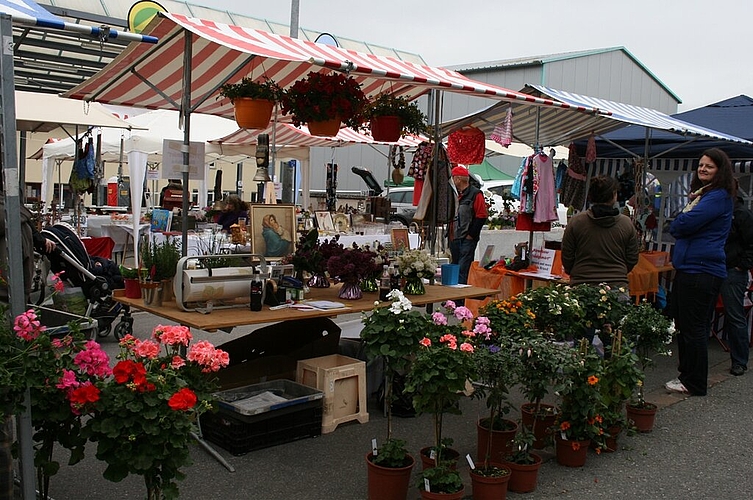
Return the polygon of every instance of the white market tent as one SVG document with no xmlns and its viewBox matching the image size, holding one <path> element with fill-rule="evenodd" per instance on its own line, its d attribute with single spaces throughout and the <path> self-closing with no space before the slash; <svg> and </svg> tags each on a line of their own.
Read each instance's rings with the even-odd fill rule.
<svg viewBox="0 0 753 500">
<path fill-rule="evenodd" d="M 126 123 L 135 128 L 129 131 L 105 130 L 102 135 L 101 149 L 103 161 L 119 161 L 122 152 L 124 159 L 128 162 L 131 181 L 131 195 L 132 213 L 139 213 L 143 191 L 143 184 L 147 163 L 162 163 L 163 140 L 182 140 L 184 132 L 179 126 L 179 113 L 167 110 L 153 110 L 127 119 Z M 199 202 L 202 206 L 206 205 L 206 186 L 208 163 L 223 161 L 230 163 L 237 163 L 252 157 L 254 153 L 253 148 L 242 148 L 225 145 L 205 144 L 204 169 L 201 176 L 199 194 Z M 71 138 L 43 145 L 42 151 L 43 171 L 46 175 L 43 179 L 42 200 L 46 202 L 51 195 L 52 177 L 53 170 L 52 163 L 56 160 L 73 160 L 77 144 Z M 229 134 L 237 129 L 236 122 L 217 116 L 196 114 L 192 118 L 190 141 L 204 143 L 220 134 Z M 137 251 L 137 241 L 134 241 L 134 251 Z M 134 218 L 137 225 L 139 218 Z"/>
<path fill-rule="evenodd" d="M 209 141 L 210 144 L 238 147 L 256 145 L 258 136 L 262 134 L 269 134 L 270 144 L 274 144 L 276 149 L 275 153 L 283 152 L 286 157 L 294 157 L 302 161 L 302 206 L 309 206 L 310 167 L 309 162 L 309 147 L 339 147 L 357 144 L 376 145 L 392 144 L 375 141 L 370 135 L 348 128 L 341 128 L 335 137 L 324 137 L 311 135 L 307 127 L 303 124 L 300 129 L 289 123 L 277 123 L 270 125 L 266 130 L 255 130 L 239 129 L 229 135 Z M 394 144 L 406 147 L 415 147 L 427 138 L 409 135 L 401 138 Z"/>
</svg>

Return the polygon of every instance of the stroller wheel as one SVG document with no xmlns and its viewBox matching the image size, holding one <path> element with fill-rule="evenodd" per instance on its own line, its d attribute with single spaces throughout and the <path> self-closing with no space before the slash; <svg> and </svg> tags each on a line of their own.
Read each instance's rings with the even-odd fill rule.
<svg viewBox="0 0 753 500">
<path fill-rule="evenodd" d="M 116 340 L 120 340 L 127 335 L 132 334 L 132 329 L 130 324 L 126 322 L 121 321 L 115 328 L 113 334 Z"/>
<path fill-rule="evenodd" d="M 97 336 L 102 338 L 106 337 L 110 334 L 111 328 L 111 324 L 109 324 L 105 326 L 98 329 Z"/>
</svg>

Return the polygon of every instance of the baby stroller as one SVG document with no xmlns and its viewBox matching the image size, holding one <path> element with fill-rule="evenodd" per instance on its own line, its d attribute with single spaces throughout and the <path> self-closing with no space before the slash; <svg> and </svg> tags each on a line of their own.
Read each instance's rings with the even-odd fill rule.
<svg viewBox="0 0 753 500">
<path fill-rule="evenodd" d="M 123 280 L 117 265 L 109 259 L 89 256 L 83 244 L 71 226 L 65 223 L 57 223 L 41 231 L 42 235 L 56 244 L 56 250 L 47 256 L 51 271 L 58 274 L 62 271 L 61 278 L 73 287 L 80 287 L 88 303 L 86 315 L 97 321 L 98 337 L 106 337 L 110 332 L 114 321 L 123 311 L 124 317 L 116 328 L 115 336 L 118 340 L 131 331 L 133 321 L 128 307 L 114 301 L 111 296 L 114 289 L 123 287 Z"/>
</svg>

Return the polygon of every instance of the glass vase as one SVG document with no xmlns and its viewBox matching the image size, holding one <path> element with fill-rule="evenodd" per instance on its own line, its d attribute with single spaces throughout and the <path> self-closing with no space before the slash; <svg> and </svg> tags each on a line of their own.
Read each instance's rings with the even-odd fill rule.
<svg viewBox="0 0 753 500">
<path fill-rule="evenodd" d="M 358 279 L 353 281 L 345 281 L 342 285 L 338 295 L 339 298 L 346 300 L 357 300 L 362 298 L 363 294 Z"/>
<path fill-rule="evenodd" d="M 379 285 L 378 281 L 376 277 L 369 277 L 361 280 L 360 286 L 363 292 L 377 292 L 379 289 Z"/>
<path fill-rule="evenodd" d="M 330 284 L 329 280 L 324 273 L 314 273 L 310 278 L 307 285 L 311 288 L 329 288 Z"/>
<path fill-rule="evenodd" d="M 422 278 L 414 276 L 414 277 L 406 277 L 406 283 L 403 290 L 406 295 L 422 295 L 426 293 Z"/>
</svg>

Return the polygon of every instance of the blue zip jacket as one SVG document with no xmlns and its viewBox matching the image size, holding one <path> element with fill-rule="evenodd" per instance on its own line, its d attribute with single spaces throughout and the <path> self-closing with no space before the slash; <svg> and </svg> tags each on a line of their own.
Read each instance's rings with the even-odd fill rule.
<svg viewBox="0 0 753 500">
<path fill-rule="evenodd" d="M 727 277 L 726 260 L 724 248 L 731 226 L 733 207 L 733 199 L 724 189 L 715 189 L 703 194 L 697 205 L 691 211 L 680 213 L 670 225 L 670 234 L 676 238 L 676 243 L 673 250 L 672 263 L 675 269 L 688 273 L 695 274 L 705 273 L 722 278 Z"/>
</svg>

